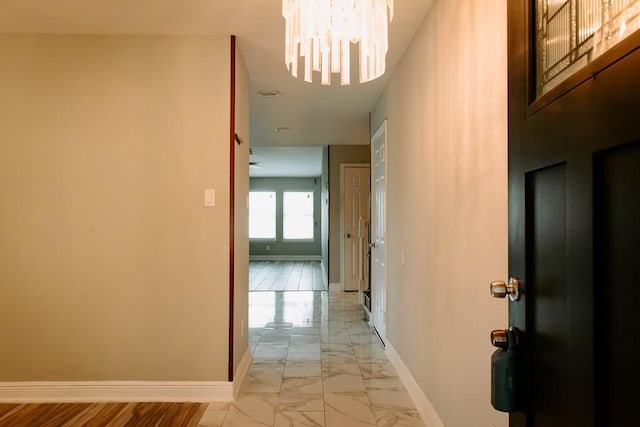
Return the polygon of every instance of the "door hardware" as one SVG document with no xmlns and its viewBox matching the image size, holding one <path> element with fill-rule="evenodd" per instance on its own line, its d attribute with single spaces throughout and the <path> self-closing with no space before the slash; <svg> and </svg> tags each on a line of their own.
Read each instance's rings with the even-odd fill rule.
<svg viewBox="0 0 640 427">
<path fill-rule="evenodd" d="M 508 348 L 508 334 L 507 330 L 501 329 L 499 330 L 495 330 L 491 332 L 491 343 L 494 347 L 501 348 Z"/>
<path fill-rule="evenodd" d="M 519 330 L 512 327 L 508 329 L 495 330 L 491 332 L 491 344 L 498 348 L 493 354 L 491 358 L 491 402 L 493 407 L 497 410 L 504 412 L 514 412 L 518 410 L 520 381 L 519 376 L 518 362 L 516 349 L 518 345 L 519 337 Z"/>
<path fill-rule="evenodd" d="M 521 289 L 519 278 L 510 278 L 508 284 L 503 281 L 497 281 L 491 282 L 490 287 L 491 296 L 495 298 L 505 298 L 508 294 L 510 301 L 517 301 L 519 298 L 521 293 Z"/>
</svg>

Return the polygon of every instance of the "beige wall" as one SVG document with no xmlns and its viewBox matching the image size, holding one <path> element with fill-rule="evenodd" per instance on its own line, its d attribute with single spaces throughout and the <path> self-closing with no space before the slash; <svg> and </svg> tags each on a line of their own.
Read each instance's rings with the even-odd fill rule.
<svg viewBox="0 0 640 427">
<path fill-rule="evenodd" d="M 333 145 L 329 147 L 329 260 L 329 283 L 341 283 L 341 205 L 340 182 L 341 176 L 340 165 L 346 163 L 370 163 L 370 145 Z"/>
<path fill-rule="evenodd" d="M 507 426 L 507 416 L 492 410 L 490 403 L 490 357 L 493 350 L 489 342 L 489 331 L 507 326 L 507 303 L 489 297 L 488 282 L 507 278 L 507 80 L 506 57 L 506 0 L 437 0 L 374 111 L 371 124 L 374 132 L 388 117 L 388 339 L 408 367 L 446 426 Z M 401 264 L 401 250 L 406 250 L 406 267 Z"/>
<path fill-rule="evenodd" d="M 235 210 L 234 275 L 235 280 L 234 292 L 234 369 L 237 373 L 240 362 L 248 348 L 248 273 L 249 269 L 248 210 L 249 175 L 249 148 L 250 144 L 249 119 L 249 75 L 243 58 L 240 51 L 236 49 L 236 91 L 235 130 L 243 143 L 235 145 Z"/>
<path fill-rule="evenodd" d="M 55 380 L 227 380 L 228 331 L 229 99 L 229 37 L 161 36 L 4 36 L 0 37 L 0 271 L 0 381 Z M 203 208 L 204 188 L 216 188 L 215 208 Z"/>
</svg>

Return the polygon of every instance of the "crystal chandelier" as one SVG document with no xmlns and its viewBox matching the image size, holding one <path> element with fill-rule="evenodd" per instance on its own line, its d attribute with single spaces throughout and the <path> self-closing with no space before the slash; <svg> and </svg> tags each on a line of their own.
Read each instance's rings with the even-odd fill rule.
<svg viewBox="0 0 640 427">
<path fill-rule="evenodd" d="M 364 83 L 379 77 L 385 72 L 385 59 L 388 48 L 388 24 L 393 18 L 393 0 L 283 0 L 282 12 L 286 22 L 285 45 L 285 64 L 294 77 L 298 77 L 298 59 L 304 57 L 304 80 L 311 83 L 313 71 L 321 72 L 322 84 L 327 85 L 331 84 L 331 73 L 340 73 L 342 85 L 350 84 L 350 43 L 359 43 L 359 82 Z"/>
</svg>

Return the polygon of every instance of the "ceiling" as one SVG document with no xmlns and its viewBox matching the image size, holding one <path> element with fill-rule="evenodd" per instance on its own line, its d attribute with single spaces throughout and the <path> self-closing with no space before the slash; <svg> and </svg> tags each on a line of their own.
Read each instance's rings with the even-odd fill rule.
<svg viewBox="0 0 640 427">
<path fill-rule="evenodd" d="M 314 82 L 310 84 L 290 76 L 284 64 L 284 24 L 280 0 L 0 0 L 0 33 L 134 34 L 169 34 L 236 35 L 241 54 L 245 60 L 250 77 L 251 92 L 250 143 L 252 147 L 281 146 L 318 146 L 339 144 L 366 144 L 369 140 L 369 114 L 387 83 L 391 73 L 400 60 L 434 0 L 400 0 L 395 2 L 395 15 L 389 29 L 390 38 L 387 59 L 387 73 L 376 80 L 363 84 L 356 83 L 349 86 L 340 86 L 336 75 L 331 86 L 321 86 L 319 76 L 314 76 Z M 260 89 L 281 91 L 281 96 L 267 99 L 256 94 Z M 357 67 L 353 66 L 352 82 L 357 82 Z M 290 127 L 289 132 L 274 132 L 277 127 Z M 357 53 L 357 48 L 352 47 L 352 56 Z M 351 63 L 357 64 L 355 57 Z"/>
<path fill-rule="evenodd" d="M 256 164 L 250 166 L 250 177 L 318 177 L 322 175 L 322 147 L 254 147 L 250 156 L 250 162 Z"/>
</svg>

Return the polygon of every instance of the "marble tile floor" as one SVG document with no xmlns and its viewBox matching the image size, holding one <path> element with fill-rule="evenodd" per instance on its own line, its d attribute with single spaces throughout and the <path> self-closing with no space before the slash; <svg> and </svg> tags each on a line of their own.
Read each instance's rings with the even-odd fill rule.
<svg viewBox="0 0 640 427">
<path fill-rule="evenodd" d="M 319 261 L 251 261 L 249 265 L 249 291 L 322 291 L 327 289 L 323 276 L 321 265 Z"/>
<path fill-rule="evenodd" d="M 291 292 L 249 292 L 249 342 L 253 357 L 253 362 L 236 401 L 232 403 L 210 403 L 198 425 L 203 427 L 224 426 L 234 427 L 255 426 L 315 426 L 338 427 L 365 426 L 424 426 L 408 394 L 376 337 L 371 332 L 364 318 L 364 310 L 357 300 L 357 294 L 329 291 Z"/>
</svg>

